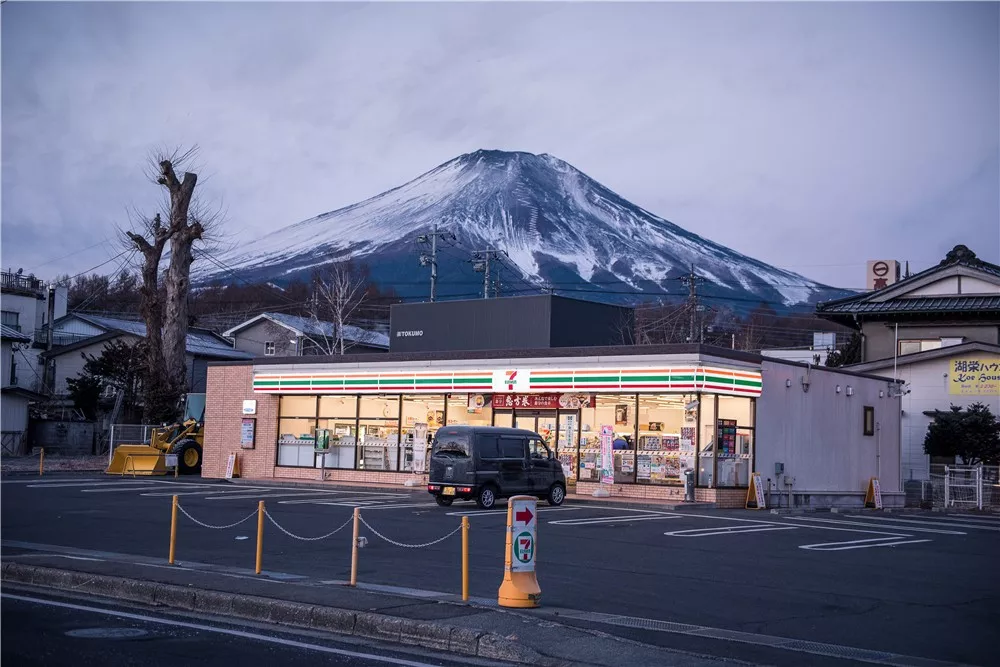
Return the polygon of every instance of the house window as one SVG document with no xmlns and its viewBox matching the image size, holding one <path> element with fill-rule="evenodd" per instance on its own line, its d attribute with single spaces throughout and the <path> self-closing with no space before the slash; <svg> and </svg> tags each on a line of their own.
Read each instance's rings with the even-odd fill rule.
<svg viewBox="0 0 1000 667">
<path fill-rule="evenodd" d="M 898 344 L 898 354 L 901 356 L 941 348 L 942 344 L 941 339 L 913 339 L 909 340 L 900 340 Z"/>
<path fill-rule="evenodd" d="M 265 345 L 265 350 L 264 352 L 265 356 L 275 356 L 275 343 L 272 341 L 267 341 L 263 344 Z"/>
<path fill-rule="evenodd" d="M 11 328 L 17 331 L 20 331 L 19 318 L 20 313 L 16 311 L 0 311 L 0 322 L 4 326 Z"/>
<path fill-rule="evenodd" d="M 866 436 L 873 436 L 875 432 L 875 410 L 873 406 L 864 406 L 863 433 Z"/>
</svg>

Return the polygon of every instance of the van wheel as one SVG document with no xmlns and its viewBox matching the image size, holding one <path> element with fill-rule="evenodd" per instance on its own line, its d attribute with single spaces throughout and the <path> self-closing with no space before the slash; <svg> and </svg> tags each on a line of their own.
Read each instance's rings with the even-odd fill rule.
<svg viewBox="0 0 1000 667">
<path fill-rule="evenodd" d="M 453 498 L 447 498 L 439 496 L 435 496 L 436 503 L 440 506 L 446 507 L 451 506 L 453 502 Z"/>
<path fill-rule="evenodd" d="M 482 509 L 491 509 L 495 506 L 496 500 L 496 494 L 495 489 L 491 486 L 484 486 L 479 491 L 476 497 L 477 506 Z"/>
<path fill-rule="evenodd" d="M 565 499 L 565 489 L 562 484 L 556 483 L 550 489 L 547 500 L 550 505 L 555 506 L 561 505 Z"/>
</svg>

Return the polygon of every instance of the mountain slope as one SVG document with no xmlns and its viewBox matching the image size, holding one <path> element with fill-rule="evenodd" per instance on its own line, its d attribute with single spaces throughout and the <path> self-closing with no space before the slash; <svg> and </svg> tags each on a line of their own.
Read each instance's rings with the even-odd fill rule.
<svg viewBox="0 0 1000 667">
<path fill-rule="evenodd" d="M 357 204 L 323 214 L 251 240 L 221 260 L 236 274 L 245 279 L 281 281 L 304 276 L 323 264 L 350 256 L 369 265 L 373 279 L 405 296 L 427 295 L 430 272 L 419 269 L 416 235 L 429 232 L 433 226 L 456 235 L 456 248 L 444 248 L 439 256 L 439 295 L 471 295 L 483 281 L 466 262 L 470 251 L 492 248 L 506 250 L 512 266 L 504 278 L 507 293 L 528 293 L 547 284 L 559 292 L 620 301 L 686 294 L 676 278 L 692 267 L 706 281 L 699 289 L 708 296 L 752 306 L 764 300 L 782 309 L 844 294 L 791 272 L 778 269 L 703 238 L 634 205 L 565 162 L 549 155 L 481 150 L 450 160 L 404 185 Z M 227 271 L 201 274 L 201 281 L 230 278 Z"/>
</svg>

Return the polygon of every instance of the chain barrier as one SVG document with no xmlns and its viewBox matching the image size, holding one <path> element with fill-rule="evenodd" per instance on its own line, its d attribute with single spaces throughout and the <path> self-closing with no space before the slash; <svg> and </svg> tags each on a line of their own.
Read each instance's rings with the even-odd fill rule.
<svg viewBox="0 0 1000 667">
<path fill-rule="evenodd" d="M 360 522 L 366 526 L 373 534 L 385 541 L 395 546 L 405 548 L 425 548 L 440 543 L 461 531 L 461 526 L 442 537 L 427 543 L 419 544 L 407 544 L 395 541 L 381 534 L 369 524 L 361 515 Z"/>
<path fill-rule="evenodd" d="M 205 523 L 198 520 L 190 514 L 178 503 L 177 506 L 181 513 L 195 523 L 203 527 L 211 529 L 225 529 L 232 528 L 241 524 L 252 518 L 258 514 L 258 510 L 256 509 L 243 519 L 231 524 L 218 526 Z"/>
<path fill-rule="evenodd" d="M 282 532 L 295 539 L 305 541 L 319 541 L 330 537 L 349 525 L 353 522 L 353 516 L 349 518 L 346 522 L 331 532 L 317 537 L 305 537 L 297 535 L 289 531 L 280 525 L 265 509 L 264 514 L 269 521 Z"/>
</svg>

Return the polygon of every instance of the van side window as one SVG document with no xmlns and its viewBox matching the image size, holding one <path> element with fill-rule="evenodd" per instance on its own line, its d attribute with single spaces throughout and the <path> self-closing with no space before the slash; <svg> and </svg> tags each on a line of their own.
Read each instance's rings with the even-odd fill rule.
<svg viewBox="0 0 1000 667">
<path fill-rule="evenodd" d="M 523 459 L 525 456 L 525 439 L 517 437 L 507 437 L 501 436 L 499 439 L 500 447 L 503 458 L 512 459 Z"/>
<path fill-rule="evenodd" d="M 543 441 L 537 438 L 530 438 L 528 442 L 529 453 L 532 458 L 540 458 L 545 459 L 550 458 L 550 451 Z"/>
<path fill-rule="evenodd" d="M 480 459 L 495 459 L 500 458 L 500 453 L 497 436 L 488 434 L 476 434 L 476 450 Z"/>
</svg>

